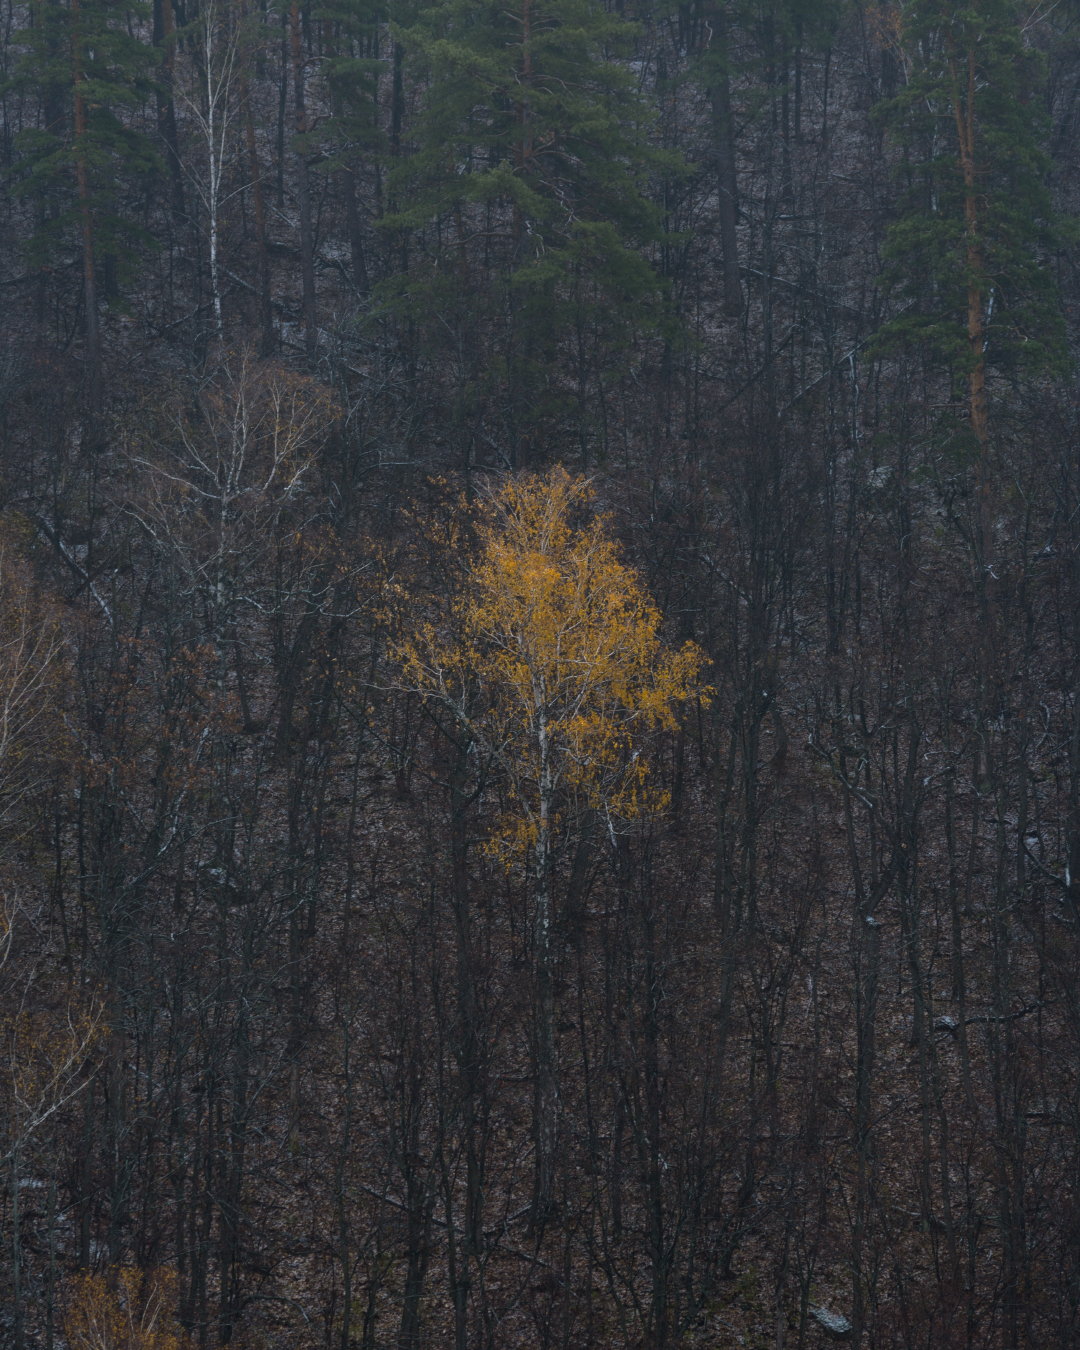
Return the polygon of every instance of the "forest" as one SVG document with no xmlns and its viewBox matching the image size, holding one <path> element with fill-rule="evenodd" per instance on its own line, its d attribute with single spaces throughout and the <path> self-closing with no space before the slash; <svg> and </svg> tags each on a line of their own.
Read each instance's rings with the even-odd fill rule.
<svg viewBox="0 0 1080 1350">
<path fill-rule="evenodd" d="M 1065 0 L 0 0 L 0 1345 L 17 1350 L 595 1350 L 1072 1350 L 1080 1338 L 1080 6 Z"/>
</svg>

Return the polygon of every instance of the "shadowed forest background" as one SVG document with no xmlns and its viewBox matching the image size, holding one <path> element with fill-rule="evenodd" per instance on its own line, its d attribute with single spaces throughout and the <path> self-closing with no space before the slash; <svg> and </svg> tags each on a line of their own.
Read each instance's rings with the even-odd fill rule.
<svg viewBox="0 0 1080 1350">
<path fill-rule="evenodd" d="M 1068 1350 L 1080 1336 L 1080 447 L 1077 381 L 1080 8 L 1062 3 L 820 0 L 507 0 L 153 0 L 3 0 L 0 82 L 0 881 L 0 1341 L 19 1350 L 551 1348 L 870 1347 Z M 510 641 L 536 584 L 536 614 L 584 614 L 604 641 L 547 685 L 543 632 L 523 666 Z M 567 691 L 585 668 L 603 680 L 570 717 Z"/>
</svg>

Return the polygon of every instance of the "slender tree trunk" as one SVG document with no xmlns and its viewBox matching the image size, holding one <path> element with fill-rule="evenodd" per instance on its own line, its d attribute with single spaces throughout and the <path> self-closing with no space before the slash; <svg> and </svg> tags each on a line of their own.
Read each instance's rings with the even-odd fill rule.
<svg viewBox="0 0 1080 1350">
<path fill-rule="evenodd" d="M 346 219 L 346 230 L 349 242 L 352 284 L 359 295 L 366 294 L 370 289 L 358 207 L 357 174 L 352 164 L 348 164 L 341 171 Z M 327 18 L 323 25 L 325 49 L 328 56 L 339 55 L 348 48 L 340 48 L 335 44 L 334 24 Z M 342 116 L 341 93 L 331 88 L 331 112 L 336 119 Z M 377 107 L 377 91 L 374 101 Z"/>
<path fill-rule="evenodd" d="M 711 90 L 713 146 L 717 179 L 719 224 L 723 257 L 724 313 L 735 318 L 743 312 L 744 300 L 739 269 L 737 227 L 739 210 L 729 75 L 727 68 L 728 52 L 726 17 L 722 7 L 718 6 L 708 15 L 713 31 L 712 45 L 722 69 Z"/>
<path fill-rule="evenodd" d="M 1080 698 L 1073 698 L 1072 719 L 1068 747 L 1068 790 L 1065 826 L 1066 863 L 1065 872 L 1065 899 L 1074 928 L 1080 932 Z"/>
<path fill-rule="evenodd" d="M 219 209 L 225 145 L 223 136 L 219 145 L 217 127 L 219 99 L 228 97 L 228 88 L 221 79 L 215 88 L 213 69 L 213 46 L 214 32 L 211 12 L 204 17 L 204 51 L 207 105 L 206 122 L 209 182 L 206 202 L 209 220 L 209 260 L 216 335 L 219 346 L 223 346 L 224 336 L 221 289 L 218 259 L 219 249 Z"/>
<path fill-rule="evenodd" d="M 103 401 L 103 377 L 101 339 L 97 305 L 92 213 L 87 165 L 87 110 L 83 87 L 85 76 L 82 66 L 82 37 L 79 26 L 79 0 L 72 0 L 73 29 L 74 105 L 77 181 L 81 226 L 88 384 L 89 438 L 95 449 L 99 431 L 99 422 Z"/>
<path fill-rule="evenodd" d="M 966 78 L 966 97 L 962 97 L 959 67 L 954 41 L 950 32 L 949 37 L 953 111 L 956 121 L 965 191 L 966 254 L 969 277 L 968 294 L 968 333 L 971 350 L 971 368 L 969 379 L 971 424 L 985 458 L 988 436 L 985 379 L 983 296 L 985 269 L 979 230 L 979 202 L 975 162 L 975 119 L 976 63 L 974 48 L 968 54 Z M 985 466 L 980 476 L 985 481 Z"/>
<path fill-rule="evenodd" d="M 11 1238 L 13 1318 L 14 1350 L 24 1350 L 25 1340 L 24 1311 L 21 1284 L 22 1280 L 20 1202 L 20 1146 L 16 1136 L 15 1145 L 11 1150 L 12 1240 Z M 19 1129 L 16 1117 L 13 1121 L 13 1133 Z"/>
<path fill-rule="evenodd" d="M 391 133 L 390 148 L 393 158 L 400 158 L 402 151 L 401 136 L 404 114 L 404 92 L 403 71 L 404 45 L 395 40 L 393 47 L 391 101 Z"/>
<path fill-rule="evenodd" d="M 52 1142 L 50 1164 L 47 1222 L 48 1240 L 48 1267 L 45 1308 L 45 1350 L 53 1350 L 54 1344 L 56 1301 L 56 1276 L 57 1272 L 56 1251 L 56 1202 L 57 1174 L 59 1166 L 59 1143 L 54 1129 Z"/>
<path fill-rule="evenodd" d="M 555 1168 L 557 1121 L 557 1095 L 554 1041 L 554 981 L 552 965 L 550 897 L 551 840 L 550 836 L 553 787 L 546 719 L 542 711 L 539 720 L 540 796 L 535 859 L 535 905 L 534 928 L 536 1076 L 535 1097 L 536 1191 L 531 1226 L 538 1232 L 552 1214 L 555 1204 Z"/>
<path fill-rule="evenodd" d="M 822 106 L 821 148 L 822 152 L 828 152 L 830 135 L 828 123 L 829 93 L 829 83 L 833 50 L 831 46 L 826 52 L 824 66 Z"/>
<path fill-rule="evenodd" d="M 276 134 L 276 202 L 278 210 L 282 211 L 284 207 L 284 175 L 285 131 L 288 85 L 289 50 L 288 38 L 289 26 L 283 10 L 280 19 L 281 28 L 279 92 Z"/>
<path fill-rule="evenodd" d="M 165 147 L 165 155 L 169 178 L 170 204 L 174 219 L 181 220 L 185 217 L 183 182 L 183 169 L 179 153 L 177 128 L 173 95 L 173 79 L 175 59 L 173 0 L 154 0 L 154 17 L 155 45 L 162 47 L 161 80 L 158 91 L 157 113 L 159 134 Z"/>
<path fill-rule="evenodd" d="M 667 1236 L 665 1230 L 661 1145 L 661 1100 L 663 1091 L 659 1061 L 659 1016 L 662 997 L 660 953 L 658 949 L 656 902 L 647 881 L 642 887 L 642 912 L 644 947 L 644 1036 L 646 1185 L 645 1190 L 646 1223 L 651 1277 L 650 1350 L 666 1350 L 669 1329 Z"/>
<path fill-rule="evenodd" d="M 452 877 L 455 926 L 457 989 L 456 1043 L 454 1047 L 459 1072 L 461 1108 L 466 1158 L 466 1196 L 463 1247 L 465 1254 L 475 1262 L 481 1256 L 483 1213 L 483 1160 L 477 1120 L 481 1062 L 480 1025 L 473 940 L 468 858 L 470 818 L 468 812 L 476 795 L 467 791 L 466 780 L 469 765 L 470 743 L 462 739 L 455 751 L 455 771 L 451 785 Z"/>
<path fill-rule="evenodd" d="M 734 1006 L 743 915 L 743 889 L 736 878 L 736 860 L 735 836 L 738 826 L 730 817 L 729 807 L 733 794 L 737 749 L 735 728 L 730 729 L 728 755 L 723 755 L 722 742 L 725 732 L 720 723 L 718 703 L 713 703 L 713 801 L 715 817 L 713 915 L 719 926 L 720 966 L 720 989 L 714 1061 L 717 1082 L 723 1082 L 727 1044 Z"/>
<path fill-rule="evenodd" d="M 859 968 L 856 983 L 856 1032 L 857 1050 L 855 1096 L 855 1128 L 856 1184 L 851 1256 L 852 1300 L 852 1346 L 859 1350 L 867 1323 L 865 1256 L 865 1247 L 871 1215 L 873 1178 L 875 1166 L 872 1132 L 872 1096 L 878 987 L 880 966 L 880 922 L 870 913 L 863 911 L 856 916 L 861 932 L 856 936 Z"/>
<path fill-rule="evenodd" d="M 614 1109 L 610 1171 L 610 1178 L 612 1239 L 613 1243 L 620 1243 L 623 1235 L 622 1180 L 622 1159 L 626 1122 L 626 1108 L 621 1093 L 617 1092 Z"/>
<path fill-rule="evenodd" d="M 405 110 L 403 64 L 404 56 L 404 45 L 395 40 L 393 45 L 391 91 L 391 120 L 390 153 L 395 160 L 401 157 L 403 149 L 401 136 Z M 398 251 L 400 271 L 404 274 L 408 271 L 408 255 L 409 233 L 405 228 L 397 232 L 397 236 L 392 245 Z M 391 199 L 388 206 L 391 211 L 396 210 L 397 202 Z"/>
<path fill-rule="evenodd" d="M 400 1164 L 406 1191 L 406 1271 L 398 1339 L 399 1350 L 421 1350 L 421 1303 L 431 1249 L 431 1228 L 435 1195 L 426 1178 L 422 1158 L 421 1112 L 423 1075 L 420 1061 L 421 1047 L 414 1038 L 402 1071 L 401 1095 L 403 1114 Z M 444 1182 L 448 1231 L 451 1239 L 449 1255 L 450 1276 L 455 1306 L 456 1345 L 459 1350 L 466 1350 L 461 1330 L 463 1323 L 463 1303 L 468 1291 L 468 1261 L 466 1255 L 464 1274 L 455 1258 L 453 1217 L 451 1199 L 453 1189 L 448 1170 L 444 1165 Z"/>
<path fill-rule="evenodd" d="M 299 1160 L 300 1153 L 301 1091 L 304 1006 L 304 987 L 301 971 L 303 955 L 303 936 L 298 914 L 299 906 L 294 892 L 289 922 L 290 991 L 291 1007 L 289 1041 L 289 1083 L 287 1113 L 287 1127 L 288 1151 L 294 1162 Z"/>
<path fill-rule="evenodd" d="M 346 212 L 346 220 L 350 246 L 353 285 L 359 294 L 366 294 L 370 289 L 358 207 L 355 172 L 351 167 L 344 170 L 344 181 Z"/>
<path fill-rule="evenodd" d="M 63 94 L 63 85 L 59 79 L 45 79 L 41 99 L 45 134 L 61 138 L 65 135 L 65 118 Z M 42 5 L 37 5 L 31 9 L 32 20 L 46 33 L 47 63 L 58 71 L 62 60 L 59 41 L 55 35 L 48 33 Z M 44 260 L 38 270 L 35 290 L 37 323 L 44 329 L 49 282 L 53 271 Z M 44 227 L 46 220 L 57 218 L 58 203 L 49 197 L 48 189 L 43 186 L 39 191 L 36 214 L 38 228 Z"/>
<path fill-rule="evenodd" d="M 97 1080 L 96 1075 L 90 1081 L 86 1094 L 79 1164 L 80 1188 L 78 1207 L 79 1239 L 78 1269 L 82 1274 L 90 1270 L 91 1225 L 92 1213 L 92 1166 L 94 1103 Z"/>
<path fill-rule="evenodd" d="M 267 247 L 265 206 L 262 180 L 252 113 L 246 59 L 240 62 L 240 88 L 244 117 L 245 139 L 250 165 L 258 251 L 259 256 L 260 354 L 264 357 L 271 355 L 276 344 L 273 326 L 273 315 L 269 258 Z M 245 2 L 241 8 L 241 23 L 247 22 L 247 7 Z"/>
<path fill-rule="evenodd" d="M 293 0 L 290 11 L 291 44 L 297 136 L 296 157 L 299 208 L 302 294 L 302 322 L 305 334 L 305 345 L 309 361 L 314 361 L 318 339 L 314 263 L 314 242 L 311 209 L 307 149 L 303 142 L 308 130 L 304 89 L 304 70 L 298 2 Z"/>
<path fill-rule="evenodd" d="M 782 65 L 781 86 L 781 110 L 782 198 L 787 204 L 794 200 L 794 188 L 792 176 L 790 94 L 789 79 L 791 63 L 791 54 L 785 36 L 781 43 L 781 61 Z"/>
<path fill-rule="evenodd" d="M 249 1079 L 251 1055 L 250 1032 L 246 1016 L 242 1012 L 234 1046 L 233 1086 L 227 1147 L 222 1141 L 221 1180 L 219 1206 L 219 1345 L 226 1345 L 231 1341 L 241 1309 L 240 1275 L 242 1254 L 241 1245 L 241 1221 L 249 1104 Z M 246 998 L 232 995 L 229 1000 L 243 1009 L 246 1004 Z"/>
<path fill-rule="evenodd" d="M 346 1183 L 348 1161 L 351 1147 L 355 1092 L 352 1052 L 352 1025 L 356 1004 L 352 981 L 348 973 L 343 984 L 341 1013 L 343 1101 L 341 1123 L 337 1139 L 337 1160 L 335 1172 L 335 1196 L 338 1233 L 338 1255 L 342 1279 L 342 1312 L 340 1326 L 340 1350 L 350 1350 L 353 1304 L 352 1264 L 350 1251 L 349 1206 Z M 359 805 L 359 783 L 362 759 L 358 749 L 354 759 L 349 820 L 346 838 L 346 876 L 341 941 L 346 970 L 350 972 L 356 959 L 352 931 L 353 898 L 356 878 L 356 851 L 354 846 Z"/>
<path fill-rule="evenodd" d="M 418 1350 L 421 1345 L 421 1306 L 431 1248 L 431 1229 L 434 1198 L 418 1177 L 407 1185 L 407 1211 L 406 1270 L 402 1301 L 402 1309 L 398 1337 L 399 1350 Z M 455 1324 L 460 1324 L 459 1295 L 455 1299 Z M 461 1337 L 457 1335 L 455 1344 L 464 1350 Z"/>
</svg>

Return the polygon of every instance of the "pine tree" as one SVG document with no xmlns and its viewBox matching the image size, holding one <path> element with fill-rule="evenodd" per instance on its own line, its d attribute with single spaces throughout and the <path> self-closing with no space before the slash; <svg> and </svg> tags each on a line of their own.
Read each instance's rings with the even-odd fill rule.
<svg viewBox="0 0 1080 1350">
<path fill-rule="evenodd" d="M 523 454 L 536 423 L 566 400 L 554 373 L 559 346 L 569 335 L 599 334 L 617 347 L 623 329 L 659 310 L 659 279 L 639 246 L 659 236 L 659 213 L 643 192 L 649 170 L 677 171 L 678 165 L 647 146 L 648 111 L 630 68 L 613 58 L 625 53 L 635 29 L 591 0 L 515 0 L 510 7 L 487 0 L 449 0 L 422 10 L 416 24 L 399 35 L 427 89 L 426 106 L 416 129 L 417 145 L 390 179 L 400 210 L 385 223 L 394 230 L 412 229 L 423 251 L 396 285 L 396 299 L 427 315 L 434 306 L 464 310 L 463 325 L 473 330 L 483 322 L 503 324 L 499 354 L 512 461 Z"/>
<path fill-rule="evenodd" d="M 149 99 L 154 89 L 148 73 L 158 54 L 130 33 L 129 18 L 147 18 L 147 6 L 106 0 L 39 0 L 33 11 L 33 26 L 24 36 L 28 48 L 11 84 L 40 89 L 46 114 L 45 125 L 24 129 L 14 142 L 19 158 L 18 194 L 40 197 L 44 205 L 29 245 L 30 262 L 37 267 L 71 252 L 81 253 L 89 397 L 92 423 L 100 410 L 103 394 L 99 301 L 103 288 L 107 299 L 129 274 L 139 247 L 152 242 L 123 199 L 124 183 L 159 170 L 162 164 L 150 140 L 122 115 Z"/>
<path fill-rule="evenodd" d="M 979 0 L 954 11 L 937 0 L 915 0 L 903 14 L 902 53 L 910 68 L 906 88 L 878 111 L 902 149 L 901 176 L 907 181 L 884 250 L 887 283 L 908 301 L 884 329 L 880 345 L 921 344 L 948 367 L 957 383 L 967 385 L 971 429 L 984 455 L 989 433 L 986 387 L 987 371 L 1059 372 L 1064 359 L 1064 327 L 1048 262 L 1056 233 L 1046 176 L 1050 161 L 1039 145 L 1043 116 L 1037 91 L 1042 69 L 1039 54 L 1026 46 L 1010 0 Z"/>
<path fill-rule="evenodd" d="M 344 195 L 353 287 L 361 294 L 371 287 L 359 216 L 358 171 L 365 160 L 375 157 L 383 146 L 378 123 L 378 81 L 384 65 L 380 58 L 382 7 L 378 0 L 327 0 L 317 12 L 325 32 L 327 57 L 325 71 L 330 96 L 331 118 L 322 135 L 327 154 L 321 169 L 339 176 Z"/>
</svg>

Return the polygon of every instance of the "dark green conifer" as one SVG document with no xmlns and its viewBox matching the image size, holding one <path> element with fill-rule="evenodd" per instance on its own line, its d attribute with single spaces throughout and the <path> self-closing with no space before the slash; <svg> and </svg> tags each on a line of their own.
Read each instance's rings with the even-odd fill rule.
<svg viewBox="0 0 1080 1350">
<path fill-rule="evenodd" d="M 396 300 L 426 314 L 433 304 L 465 306 L 468 327 L 491 321 L 504 326 L 500 355 L 514 457 L 529 434 L 525 426 L 556 410 L 567 397 L 581 398 L 583 373 L 572 396 L 555 388 L 556 352 L 563 341 L 577 340 L 585 369 L 591 338 L 603 331 L 608 348 L 639 323 L 661 315 L 660 280 L 640 246 L 660 236 L 659 212 L 643 192 L 650 170 L 678 171 L 679 165 L 647 144 L 648 110 L 626 56 L 634 27 L 592 0 L 516 0 L 509 6 L 489 0 L 446 0 L 425 8 L 400 37 L 427 81 L 426 105 L 414 130 L 414 147 L 391 177 L 391 189 L 400 206 L 386 225 L 422 236 L 424 252 L 394 284 Z"/>
<path fill-rule="evenodd" d="M 954 10 L 938 0 L 913 0 L 902 17 L 901 53 L 910 70 L 902 91 L 878 111 L 902 149 L 904 188 L 897 218 L 889 230 L 884 251 L 886 284 L 905 301 L 883 331 L 882 345 L 921 344 L 950 370 L 957 385 L 967 385 L 971 430 L 983 452 L 988 438 L 987 371 L 1059 372 L 1065 357 L 1064 326 L 1048 261 L 1057 234 L 1046 177 L 1050 162 L 1039 145 L 1046 113 L 1038 93 L 1043 71 L 1039 54 L 1026 45 L 1011 0 L 978 0 Z"/>
<path fill-rule="evenodd" d="M 101 299 L 113 300 L 130 271 L 138 246 L 153 242 L 136 220 L 137 205 L 126 196 L 133 180 L 158 170 L 162 164 L 151 142 L 128 114 L 153 94 L 150 70 L 158 54 L 131 33 L 130 17 L 148 17 L 147 6 L 107 0 L 38 0 L 33 9 L 33 26 L 24 36 L 27 49 L 11 84 L 39 90 L 45 115 L 39 125 L 22 130 L 14 142 L 18 160 L 16 192 L 38 197 L 42 205 L 28 249 L 31 266 L 43 267 L 71 255 L 81 257 L 89 395 L 92 417 L 99 411 L 102 398 L 101 348 L 98 307 Z"/>
</svg>

